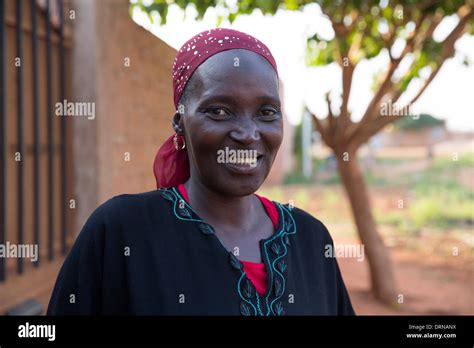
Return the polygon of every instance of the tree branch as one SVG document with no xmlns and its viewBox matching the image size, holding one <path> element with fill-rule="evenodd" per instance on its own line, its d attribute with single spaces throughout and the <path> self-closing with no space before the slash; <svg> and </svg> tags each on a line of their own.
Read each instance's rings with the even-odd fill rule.
<svg viewBox="0 0 474 348">
<path fill-rule="evenodd" d="M 347 127 L 350 122 L 350 113 L 348 109 L 348 103 L 351 91 L 354 69 L 355 71 L 355 66 L 350 63 L 349 62 L 349 66 L 343 68 L 342 75 L 342 88 L 343 86 L 342 95 L 342 103 L 338 122 L 338 126 L 336 130 L 336 137 L 341 140 L 344 135 L 344 131 L 348 128 Z"/>
<path fill-rule="evenodd" d="M 336 127 L 337 126 L 336 123 L 337 121 L 332 111 L 331 107 L 331 103 L 329 95 L 331 93 L 327 92 L 325 96 L 325 98 L 327 105 L 328 109 L 328 113 L 327 118 L 329 123 L 329 127 L 328 131 L 330 138 L 334 138 Z"/>
<path fill-rule="evenodd" d="M 321 135 L 322 138 L 326 145 L 333 149 L 334 145 L 330 136 L 329 135 L 328 127 L 324 121 L 325 120 L 321 120 L 314 115 L 314 114 L 310 112 L 311 115 L 315 123 L 317 129 Z"/>
<path fill-rule="evenodd" d="M 361 122 L 369 118 L 373 114 L 374 108 L 378 105 L 380 101 L 386 93 L 388 89 L 392 87 L 393 83 L 391 80 L 394 72 L 400 63 L 407 54 L 412 51 L 413 47 L 415 41 L 418 36 L 419 31 L 424 21 L 428 17 L 428 13 L 423 13 L 418 20 L 415 26 L 412 36 L 408 39 L 405 47 L 401 54 L 397 59 L 392 57 L 390 63 L 389 68 L 381 85 L 379 89 L 373 98 L 368 107 L 362 118 Z"/>
<path fill-rule="evenodd" d="M 436 68 L 432 72 L 422 87 L 409 103 L 406 104 L 402 109 L 406 108 L 409 105 L 413 105 L 424 92 L 437 75 L 448 58 L 452 57 L 454 54 L 454 45 L 458 38 L 462 36 L 467 22 L 469 19 L 474 17 L 474 10 L 472 9 L 465 13 L 456 26 L 443 42 L 443 48 L 442 53 Z M 396 121 L 402 117 L 407 117 L 403 115 L 397 116 L 381 116 L 380 113 L 373 123 L 371 127 L 367 127 L 359 136 L 355 143 L 356 148 L 369 140 L 372 136 L 380 131 L 387 125 Z M 402 93 L 402 91 L 397 91 L 393 94 L 396 102 Z"/>
<path fill-rule="evenodd" d="M 474 18 L 474 10 L 471 9 L 471 11 L 469 11 L 461 17 L 458 23 L 451 33 L 447 36 L 443 42 L 442 54 L 439 62 L 428 78 L 425 82 L 423 86 L 416 95 L 411 101 L 410 104 L 413 104 L 420 97 L 436 76 L 440 70 L 446 60 L 454 55 L 455 51 L 454 47 L 456 42 L 463 34 L 467 23 L 470 18 Z"/>
<path fill-rule="evenodd" d="M 382 84 L 370 103 L 360 122 L 354 127 L 346 133 L 347 141 L 350 143 L 359 138 L 364 139 L 363 144 L 367 139 L 367 129 L 369 129 L 371 134 L 373 129 L 381 130 L 377 127 L 372 126 L 380 114 L 376 111 L 379 104 L 382 99 L 393 86 L 392 78 L 393 74 L 400 63 L 407 54 L 421 46 L 426 42 L 427 38 L 432 36 L 432 34 L 441 20 L 440 16 L 434 15 L 431 16 L 432 21 L 428 29 L 424 32 L 420 32 L 423 23 L 428 17 L 428 13 L 423 13 L 418 20 L 415 26 L 413 33 L 407 41 L 407 43 L 399 58 L 391 59 L 391 63 Z M 397 101 L 402 93 L 399 92 L 395 94 Z M 361 143 L 359 139 L 356 143 Z M 426 6 L 430 4 L 428 2 Z"/>
</svg>

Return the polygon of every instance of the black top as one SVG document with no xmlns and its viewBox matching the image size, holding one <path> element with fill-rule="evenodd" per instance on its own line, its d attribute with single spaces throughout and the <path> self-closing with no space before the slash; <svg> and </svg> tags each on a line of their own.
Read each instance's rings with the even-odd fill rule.
<svg viewBox="0 0 474 348">
<path fill-rule="evenodd" d="M 335 258 L 324 257 L 325 245 L 332 244 L 332 240 L 325 226 L 318 220 L 302 210 L 275 202 L 279 216 L 279 224 L 271 237 L 260 241 L 260 248 L 268 275 L 268 286 L 264 296 L 260 296 L 243 270 L 243 264 L 221 244 L 212 227 L 201 219 L 183 199 L 175 187 L 138 194 L 126 194 L 114 197 L 97 208 L 89 218 L 75 242 L 61 269 L 51 297 L 47 313 L 51 315 L 281 315 L 353 315 L 354 312 Z"/>
</svg>

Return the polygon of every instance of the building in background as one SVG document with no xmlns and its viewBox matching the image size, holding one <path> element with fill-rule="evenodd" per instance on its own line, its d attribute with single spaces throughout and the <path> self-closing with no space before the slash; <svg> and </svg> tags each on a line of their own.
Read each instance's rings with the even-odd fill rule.
<svg viewBox="0 0 474 348">
<path fill-rule="evenodd" d="M 129 0 L 79 0 L 73 1 L 51 0 L 0 0 L 0 67 L 0 164 L 0 244 L 35 244 L 39 246 L 39 259 L 36 263 L 26 259 L 0 258 L 0 314 L 11 313 L 37 314 L 45 310 L 59 269 L 76 236 L 88 217 L 98 205 L 118 194 L 143 192 L 155 189 L 152 165 L 158 146 L 172 133 L 171 118 L 173 114 L 171 69 L 176 50 L 133 22 L 129 16 Z M 285 139 L 268 179 L 268 183 L 280 183 L 291 168 L 291 128 L 285 118 Z M 74 106 L 71 114 L 67 112 L 70 105 Z"/>
</svg>

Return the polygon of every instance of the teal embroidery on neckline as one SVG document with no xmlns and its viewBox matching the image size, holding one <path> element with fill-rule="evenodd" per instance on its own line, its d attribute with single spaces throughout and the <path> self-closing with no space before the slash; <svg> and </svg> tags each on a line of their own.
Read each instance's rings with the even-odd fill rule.
<svg viewBox="0 0 474 348">
<path fill-rule="evenodd" d="M 243 269 L 237 270 L 241 273 L 237 284 L 237 292 L 241 300 L 252 307 L 255 316 L 284 315 L 284 309 L 281 300 L 286 290 L 286 284 L 285 269 L 281 273 L 276 266 L 277 261 L 285 261 L 288 251 L 288 247 L 284 240 L 285 236 L 289 236 L 296 233 L 296 224 L 290 210 L 280 203 L 274 202 L 278 208 L 280 220 L 278 226 L 278 230 L 273 235 L 263 242 L 264 261 L 268 275 L 267 289 L 264 295 L 260 295 L 257 291 L 254 285 L 249 279 Z M 158 189 L 162 192 L 162 197 L 173 203 L 173 213 L 179 220 L 199 223 L 203 223 L 213 228 L 210 224 L 203 220 L 198 215 L 175 188 Z M 250 282 L 253 289 L 254 296 L 250 299 L 245 298 L 242 294 L 242 284 L 244 279 Z M 268 245 L 276 243 L 280 244 L 276 249 L 283 247 L 284 253 L 268 253 Z M 179 215 L 177 211 L 177 206 L 182 203 L 191 213 L 189 217 Z M 275 277 L 279 277 L 281 282 L 281 289 L 278 297 L 274 285 L 275 281 Z M 278 307 L 280 313 L 275 313 L 274 308 L 275 302 Z M 287 225 L 291 227 L 291 230 L 287 230 Z"/>
</svg>

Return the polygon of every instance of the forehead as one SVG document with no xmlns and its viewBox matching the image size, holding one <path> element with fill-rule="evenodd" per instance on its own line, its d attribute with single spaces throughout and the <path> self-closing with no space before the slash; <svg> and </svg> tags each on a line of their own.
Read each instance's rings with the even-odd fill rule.
<svg viewBox="0 0 474 348">
<path fill-rule="evenodd" d="M 248 96 L 266 94 L 278 99 L 278 77 L 276 72 L 268 61 L 260 55 L 254 52 L 242 49 L 234 49 L 221 52 L 211 57 L 199 66 L 194 73 L 192 77 L 193 83 L 193 90 L 191 94 L 198 99 L 216 94 L 230 94 L 236 97 L 244 95 Z"/>
</svg>

